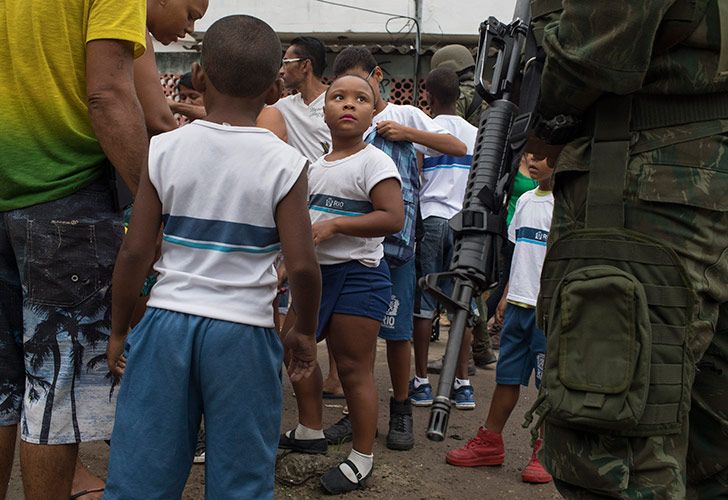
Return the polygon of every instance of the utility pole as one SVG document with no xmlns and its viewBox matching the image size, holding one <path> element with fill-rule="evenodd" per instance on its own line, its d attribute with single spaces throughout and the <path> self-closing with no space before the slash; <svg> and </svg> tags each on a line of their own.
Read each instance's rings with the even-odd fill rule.
<svg viewBox="0 0 728 500">
<path fill-rule="evenodd" d="M 414 16 L 416 24 L 415 43 L 414 75 L 413 105 L 418 107 L 419 91 L 419 74 L 420 68 L 421 44 L 422 13 L 423 7 L 423 0 L 414 0 L 415 6 L 415 16 Z"/>
</svg>

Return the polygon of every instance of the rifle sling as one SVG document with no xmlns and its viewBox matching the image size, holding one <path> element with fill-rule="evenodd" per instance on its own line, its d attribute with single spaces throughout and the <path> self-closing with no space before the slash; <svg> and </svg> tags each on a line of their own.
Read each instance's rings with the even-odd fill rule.
<svg viewBox="0 0 728 500">
<path fill-rule="evenodd" d="M 594 133 L 592 143 L 590 176 L 587 194 L 586 228 L 624 228 L 624 211 L 623 198 L 626 170 L 629 158 L 630 132 L 630 117 L 632 106 L 632 96 L 623 96 L 609 95 L 599 100 L 595 107 Z"/>
</svg>

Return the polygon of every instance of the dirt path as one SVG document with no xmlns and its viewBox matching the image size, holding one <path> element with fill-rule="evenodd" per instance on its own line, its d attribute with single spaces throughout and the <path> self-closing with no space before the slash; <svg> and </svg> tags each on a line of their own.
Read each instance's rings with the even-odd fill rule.
<svg viewBox="0 0 728 500">
<path fill-rule="evenodd" d="M 473 411 L 456 411 L 451 414 L 447 440 L 439 443 L 429 441 L 425 436 L 429 415 L 429 408 L 414 408 L 414 418 L 416 443 L 413 450 L 406 452 L 389 451 L 385 445 L 388 423 L 389 379 L 387 368 L 384 342 L 379 342 L 376 369 L 380 398 L 379 436 L 375 445 L 375 470 L 368 489 L 347 496 L 355 498 L 392 499 L 437 499 L 441 498 L 480 499 L 499 499 L 560 498 L 552 484 L 539 486 L 525 484 L 520 481 L 520 472 L 530 458 L 529 433 L 521 428 L 522 416 L 537 395 L 533 387 L 523 390 L 518 406 L 505 431 L 506 461 L 502 467 L 460 468 L 447 465 L 443 457 L 449 449 L 460 447 L 473 435 L 484 420 L 490 395 L 494 386 L 495 369 L 479 370 L 471 379 L 476 391 L 477 408 Z M 330 448 L 328 455 L 311 462 L 310 457 L 301 458 L 292 453 L 279 458 L 276 498 L 290 498 L 301 499 L 321 497 L 316 470 L 325 470 L 349 454 L 350 443 Z M 109 448 L 102 442 L 81 445 L 81 455 L 85 463 L 97 474 L 105 476 Z M 194 465 L 184 495 L 184 499 L 195 500 L 204 498 L 204 466 Z M 295 424 L 295 402 L 290 384 L 286 383 L 284 390 L 284 406 L 283 429 L 291 429 Z M 13 500 L 23 499 L 17 457 L 7 498 Z M 330 425 L 340 418 L 343 404 L 338 401 L 328 401 L 324 414 L 324 425 Z M 440 355 L 444 350 L 444 340 L 431 344 L 431 358 Z M 298 486 L 284 484 L 285 478 L 299 479 L 311 475 L 311 479 Z M 319 359 L 326 360 L 325 349 L 321 345 Z M 437 375 L 430 379 L 436 387 Z"/>
</svg>

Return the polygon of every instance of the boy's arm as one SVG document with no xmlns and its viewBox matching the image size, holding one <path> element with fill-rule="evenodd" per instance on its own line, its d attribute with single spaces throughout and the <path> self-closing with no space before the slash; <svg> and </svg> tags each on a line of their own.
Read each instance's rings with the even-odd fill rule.
<svg viewBox="0 0 728 500">
<path fill-rule="evenodd" d="M 390 120 L 384 120 L 377 123 L 377 132 L 390 141 L 407 141 L 418 144 L 445 154 L 449 154 L 455 156 L 461 156 L 467 154 L 467 147 L 463 142 L 450 134 L 425 131 L 405 126 Z"/>
<path fill-rule="evenodd" d="M 287 370 L 292 381 L 296 382 L 310 375 L 315 367 L 317 353 L 315 336 L 321 293 L 321 276 L 314 249 L 308 208 L 307 165 L 291 190 L 279 203 L 276 209 L 276 222 L 287 272 L 291 296 L 295 302 L 296 322 L 284 339 L 284 344 L 292 356 Z"/>
<path fill-rule="evenodd" d="M 157 193 L 149 178 L 148 169 L 144 168 L 141 175 L 140 184 L 136 197 L 129 230 L 124 238 L 116 260 L 112 281 L 112 331 L 107 350 L 107 361 L 111 372 L 116 376 L 123 376 L 123 367 L 118 364 L 123 353 L 125 340 L 133 312 L 142 286 L 155 257 L 161 221 L 161 203 Z"/>
<path fill-rule="evenodd" d="M 262 109 L 257 118 L 257 126 L 269 130 L 282 140 L 287 143 L 287 127 L 283 115 L 279 110 L 272 106 L 267 106 Z"/>
<path fill-rule="evenodd" d="M 360 237 L 379 237 L 389 235 L 400 231 L 404 222 L 404 208 L 400 185 L 396 178 L 387 178 L 378 183 L 370 190 L 370 197 L 374 210 L 367 214 L 359 216 L 343 216 L 313 224 L 314 243 L 318 244 L 337 234 Z"/>
<path fill-rule="evenodd" d="M 146 37 L 147 51 L 134 62 L 134 83 L 137 95 L 143 109 L 148 135 L 152 136 L 175 129 L 178 125 L 170 109 L 168 100 L 163 92 L 156 63 L 151 37 L 148 32 Z"/>
<path fill-rule="evenodd" d="M 206 110 L 204 106 L 201 106 L 183 102 L 178 102 L 170 100 L 167 100 L 171 111 L 183 115 L 192 120 L 201 119 L 206 118 Z"/>
</svg>

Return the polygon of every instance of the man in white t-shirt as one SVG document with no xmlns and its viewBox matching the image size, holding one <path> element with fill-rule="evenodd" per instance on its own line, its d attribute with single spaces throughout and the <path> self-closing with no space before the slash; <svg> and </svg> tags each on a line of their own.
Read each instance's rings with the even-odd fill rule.
<svg viewBox="0 0 728 500">
<path fill-rule="evenodd" d="M 324 95 L 327 87 L 321 80 L 326 65 L 324 44 L 318 39 L 313 37 L 299 37 L 294 39 L 286 51 L 282 63 L 281 74 L 285 88 L 296 93 L 279 100 L 274 107 L 280 111 L 286 123 L 288 142 L 312 162 L 329 151 L 331 142 L 330 132 L 323 119 Z"/>
<path fill-rule="evenodd" d="M 285 133 L 288 143 L 295 148 L 312 163 L 330 151 L 331 135 L 328 127 L 324 121 L 323 110 L 325 93 L 328 86 L 321 82 L 326 67 L 325 46 L 318 38 L 303 36 L 293 39 L 282 60 L 281 75 L 285 89 L 297 93 L 278 100 L 272 107 L 279 111 L 285 123 Z M 329 372 L 324 382 L 324 396 L 328 398 L 343 398 L 343 391 L 335 367 L 333 358 L 329 352 Z M 284 316 L 288 311 L 289 297 L 287 292 L 280 296 L 279 313 Z M 270 128 L 270 119 L 280 120 L 264 109 L 265 120 L 258 125 Z"/>
</svg>

